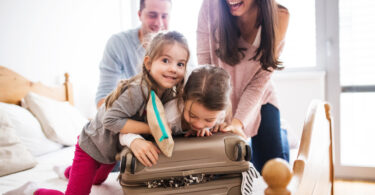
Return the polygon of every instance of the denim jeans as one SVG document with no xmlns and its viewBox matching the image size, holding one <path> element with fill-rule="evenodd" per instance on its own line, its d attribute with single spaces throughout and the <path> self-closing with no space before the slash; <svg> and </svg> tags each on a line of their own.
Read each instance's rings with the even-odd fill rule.
<svg viewBox="0 0 375 195">
<path fill-rule="evenodd" d="M 251 161 L 254 165 L 257 170 L 261 173 L 262 168 L 267 161 L 273 158 L 279 157 L 289 162 L 289 144 L 287 138 L 287 132 L 285 129 L 281 129 L 280 122 L 280 113 L 278 109 L 273 105 L 268 103 L 261 107 L 261 120 L 257 135 L 251 138 L 250 143 L 249 143 L 252 149 L 252 156 Z"/>
</svg>

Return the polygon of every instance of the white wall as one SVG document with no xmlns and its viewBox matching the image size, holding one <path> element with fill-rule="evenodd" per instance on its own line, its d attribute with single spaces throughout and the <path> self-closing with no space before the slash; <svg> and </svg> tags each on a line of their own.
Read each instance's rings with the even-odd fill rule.
<svg viewBox="0 0 375 195">
<path fill-rule="evenodd" d="M 94 99 L 99 76 L 99 71 L 98 66 L 103 53 L 105 44 L 110 35 L 120 31 L 129 27 L 131 23 L 128 8 L 129 0 L 37 0 L 31 1 L 27 0 L 0 0 L 0 33 L 0 64 L 9 68 L 19 73 L 32 81 L 39 81 L 51 85 L 56 85 L 62 83 L 64 79 L 64 73 L 67 72 L 71 75 L 71 82 L 73 83 L 75 103 L 85 116 L 92 117 L 96 111 Z"/>
<path fill-rule="evenodd" d="M 318 99 L 325 100 L 325 73 L 322 71 L 301 71 L 295 72 L 281 71 L 277 71 L 273 77 L 273 81 L 275 85 L 279 99 L 279 103 L 281 118 L 285 120 L 289 126 L 292 131 L 299 137 L 301 135 L 306 112 L 310 103 L 314 99 Z"/>
</svg>

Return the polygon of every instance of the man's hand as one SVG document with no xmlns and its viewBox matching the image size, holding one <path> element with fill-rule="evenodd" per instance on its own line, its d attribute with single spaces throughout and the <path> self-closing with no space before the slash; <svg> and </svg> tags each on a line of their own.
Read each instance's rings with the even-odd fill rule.
<svg viewBox="0 0 375 195">
<path fill-rule="evenodd" d="M 159 155 L 160 151 L 152 142 L 137 138 L 131 143 L 130 148 L 136 157 L 144 166 L 149 167 L 157 163 L 158 157 L 158 153 Z"/>
</svg>

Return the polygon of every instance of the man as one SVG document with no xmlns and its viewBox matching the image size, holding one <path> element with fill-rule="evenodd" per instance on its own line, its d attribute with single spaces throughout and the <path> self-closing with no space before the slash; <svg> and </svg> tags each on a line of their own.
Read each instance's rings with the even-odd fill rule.
<svg viewBox="0 0 375 195">
<path fill-rule="evenodd" d="M 138 12 L 138 16 L 141 23 L 141 27 L 123 32 L 114 35 L 108 40 L 100 66 L 100 79 L 95 101 L 98 109 L 103 104 L 106 96 L 114 89 L 115 89 L 119 80 L 129 78 L 135 75 L 141 71 L 141 64 L 145 53 L 144 44 L 149 34 L 155 32 L 168 29 L 169 15 L 172 4 L 171 0 L 140 0 L 140 8 Z"/>
</svg>

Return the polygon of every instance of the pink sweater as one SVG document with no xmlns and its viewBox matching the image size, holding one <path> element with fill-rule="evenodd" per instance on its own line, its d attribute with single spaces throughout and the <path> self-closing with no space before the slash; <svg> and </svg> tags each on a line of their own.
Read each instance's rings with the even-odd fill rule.
<svg viewBox="0 0 375 195">
<path fill-rule="evenodd" d="M 235 66 L 231 66 L 223 62 L 216 56 L 215 51 L 218 47 L 212 36 L 210 23 L 215 20 L 215 13 L 218 9 L 218 0 L 204 0 L 199 15 L 197 34 L 197 50 L 198 64 L 214 64 L 223 68 L 228 71 L 231 76 L 232 86 L 232 93 L 231 97 L 233 109 L 232 108 L 233 118 L 239 119 L 244 125 L 245 134 L 252 137 L 257 134 L 261 118 L 260 111 L 262 105 L 268 103 L 278 106 L 275 91 L 270 80 L 272 73 L 262 69 L 260 63 L 257 61 L 248 60 L 253 56 L 260 43 L 260 28 L 253 44 L 250 44 L 241 38 L 232 41 L 239 41 L 239 46 L 247 49 L 245 56 L 241 62 Z"/>
</svg>

